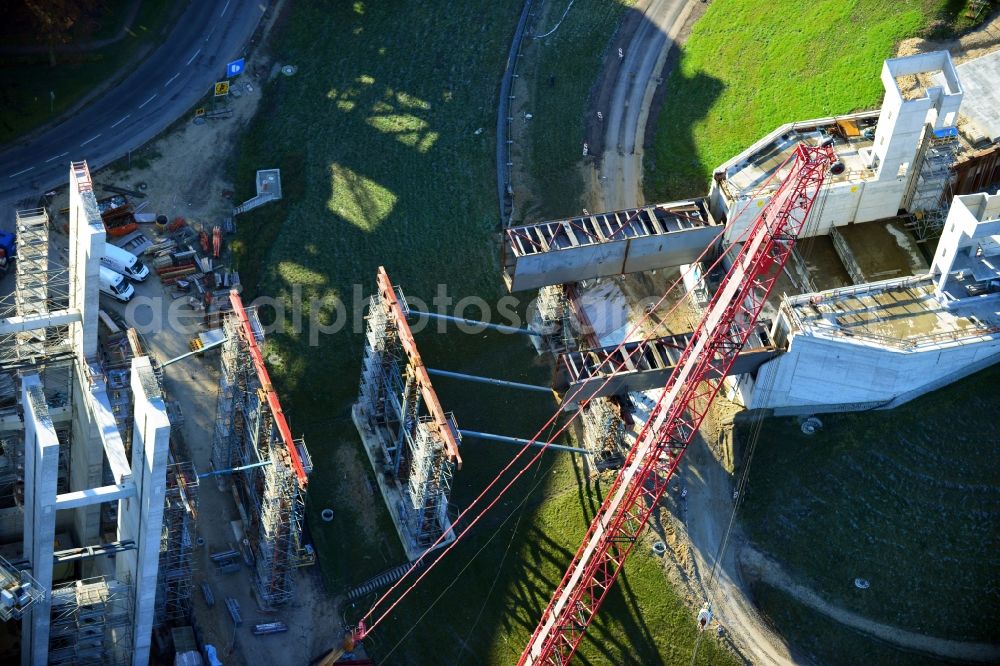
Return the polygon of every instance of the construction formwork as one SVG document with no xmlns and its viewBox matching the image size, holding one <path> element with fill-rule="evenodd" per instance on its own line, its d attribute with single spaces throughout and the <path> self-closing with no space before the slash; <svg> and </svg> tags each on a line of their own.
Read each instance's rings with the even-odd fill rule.
<svg viewBox="0 0 1000 666">
<path fill-rule="evenodd" d="M 75 581 L 53 588 L 51 597 L 50 647 L 47 662 L 52 666 L 65 666 L 81 664 L 100 664 L 108 666 L 124 666 L 131 663 L 131 596 L 131 584 L 98 576 L 91 579 Z"/>
<path fill-rule="evenodd" d="M 162 537 L 157 577 L 157 589 L 155 612 L 157 625 L 187 624 L 190 617 L 192 580 L 192 553 L 194 546 L 194 522 L 197 517 L 197 507 L 199 480 L 191 462 L 168 464 L 166 471 L 166 487 Z"/>
<path fill-rule="evenodd" d="M 213 440 L 212 464 L 216 471 L 232 470 L 232 474 L 220 475 L 220 479 L 231 478 L 234 493 L 244 524 L 244 535 L 251 554 L 254 588 L 262 604 L 271 605 L 288 601 L 292 597 L 294 569 L 311 559 L 303 539 L 304 495 L 312 465 L 303 440 L 293 439 L 266 369 L 260 349 L 264 335 L 254 309 L 245 309 L 235 291 L 230 295 L 234 310 L 222 321 L 226 339 L 222 346 L 216 425 Z"/>
<path fill-rule="evenodd" d="M 433 545 L 442 546 L 454 540 L 448 513 L 452 474 L 462 462 L 458 452 L 459 434 L 453 415 L 442 410 L 407 324 L 405 300 L 400 290 L 391 284 L 384 270 L 379 268 L 379 292 L 370 299 L 358 401 L 351 412 L 386 503 L 408 557 L 414 560 Z"/>
<path fill-rule="evenodd" d="M 14 566 L 5 559 L 0 556 L 0 617 L 3 621 L 20 620 L 37 603 L 45 598 L 45 592 L 34 578 L 26 571 Z"/>
<path fill-rule="evenodd" d="M 131 365 L 132 358 L 144 355 L 143 345 L 136 330 L 132 328 L 124 330 L 113 330 L 99 337 L 102 357 L 102 365 L 108 386 L 108 396 L 126 452 L 130 456 L 133 428 L 133 419 L 132 396 L 130 387 Z"/>
</svg>

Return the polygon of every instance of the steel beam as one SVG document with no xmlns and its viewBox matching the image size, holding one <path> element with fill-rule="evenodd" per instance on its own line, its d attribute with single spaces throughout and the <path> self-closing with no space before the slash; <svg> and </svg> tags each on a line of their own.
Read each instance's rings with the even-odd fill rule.
<svg viewBox="0 0 1000 666">
<path fill-rule="evenodd" d="M 543 448 L 580 454 L 585 455 L 593 455 L 585 449 L 549 442 L 548 443 L 520 438 L 486 433 L 471 430 L 461 429 L 458 431 L 464 436 L 522 446 L 527 445 L 538 448 Z"/>
</svg>

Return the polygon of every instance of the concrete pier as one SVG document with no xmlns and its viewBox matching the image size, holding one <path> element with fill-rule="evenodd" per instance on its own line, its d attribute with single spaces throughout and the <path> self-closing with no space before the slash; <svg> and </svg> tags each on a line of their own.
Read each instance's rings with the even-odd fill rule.
<svg viewBox="0 0 1000 666">
<path fill-rule="evenodd" d="M 22 621 L 22 666 L 45 663 L 48 654 L 50 615 L 50 591 L 52 587 L 54 541 L 55 537 L 59 444 L 55 430 L 49 415 L 40 378 L 35 373 L 22 377 L 21 402 L 24 411 L 25 445 L 24 552 L 26 559 L 32 563 L 34 577 L 45 593 L 45 598 L 39 601 L 29 616 Z"/>
</svg>

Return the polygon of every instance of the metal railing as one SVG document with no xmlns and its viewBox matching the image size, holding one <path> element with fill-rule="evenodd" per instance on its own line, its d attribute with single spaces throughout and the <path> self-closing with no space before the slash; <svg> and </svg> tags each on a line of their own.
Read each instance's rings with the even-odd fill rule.
<svg viewBox="0 0 1000 666">
<path fill-rule="evenodd" d="M 499 95 L 496 134 L 497 147 L 496 151 L 498 199 L 501 224 L 505 227 L 510 226 L 513 210 L 513 192 L 511 184 L 511 169 L 513 165 L 510 155 L 512 118 L 510 110 L 510 103 L 514 98 L 511 90 L 517 64 L 521 56 L 521 48 L 526 24 L 533 4 L 533 0 L 525 0 L 518 24 L 513 37 L 504 73 L 501 82 Z"/>
</svg>

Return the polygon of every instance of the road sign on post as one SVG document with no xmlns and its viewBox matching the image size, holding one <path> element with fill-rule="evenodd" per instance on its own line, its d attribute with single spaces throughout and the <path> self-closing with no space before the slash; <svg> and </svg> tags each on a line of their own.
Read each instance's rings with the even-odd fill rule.
<svg viewBox="0 0 1000 666">
<path fill-rule="evenodd" d="M 231 78 L 241 74 L 245 66 L 245 58 L 241 58 L 227 64 L 227 78 Z"/>
<path fill-rule="evenodd" d="M 215 84 L 214 95 L 215 97 L 219 97 L 228 95 L 230 86 L 228 81 L 220 81 Z"/>
</svg>

